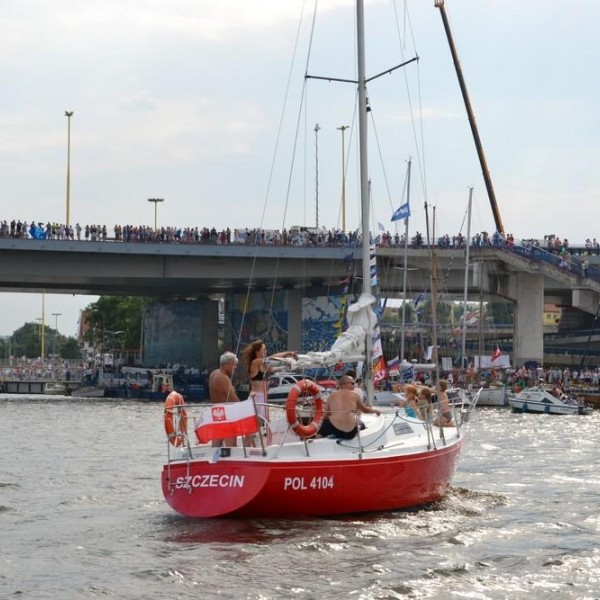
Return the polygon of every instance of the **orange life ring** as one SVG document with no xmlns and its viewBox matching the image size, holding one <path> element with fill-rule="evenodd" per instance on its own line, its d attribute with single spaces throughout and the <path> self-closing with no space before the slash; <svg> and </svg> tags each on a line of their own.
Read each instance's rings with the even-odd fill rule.
<svg viewBox="0 0 600 600">
<path fill-rule="evenodd" d="M 321 396 L 321 391 L 318 385 L 310 380 L 304 379 L 294 384 L 288 395 L 286 403 L 286 415 L 288 423 L 291 427 L 292 431 L 302 438 L 308 438 L 314 436 L 318 431 L 323 421 L 324 411 L 323 400 Z M 313 401 L 313 410 L 311 422 L 307 425 L 301 424 L 298 418 L 296 407 L 299 397 L 307 393 L 311 394 Z"/>
<path fill-rule="evenodd" d="M 181 394 L 174 391 L 169 394 L 166 399 L 164 405 L 164 423 L 165 429 L 169 442 L 175 446 L 179 446 L 183 445 L 187 434 L 187 412 L 185 408 L 185 402 Z"/>
</svg>

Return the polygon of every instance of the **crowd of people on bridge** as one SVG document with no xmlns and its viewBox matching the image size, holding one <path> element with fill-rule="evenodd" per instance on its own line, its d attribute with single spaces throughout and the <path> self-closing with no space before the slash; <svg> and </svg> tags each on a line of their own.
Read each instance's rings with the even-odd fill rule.
<svg viewBox="0 0 600 600">
<path fill-rule="evenodd" d="M 155 229 L 147 226 L 122 225 L 116 224 L 110 229 L 104 224 L 69 225 L 47 222 L 23 221 L 14 219 L 9 222 L 5 220 L 0 222 L 0 238 L 10 238 L 106 242 L 125 242 L 191 244 L 214 244 L 218 245 L 235 244 L 258 245 L 309 246 L 323 247 L 340 246 L 354 247 L 362 243 L 361 235 L 356 231 L 347 232 L 337 228 L 295 226 L 281 230 L 277 229 L 254 228 L 234 229 L 229 228 L 218 230 L 214 227 L 160 227 Z M 516 243 L 512 234 L 504 235 L 497 232 L 491 235 L 484 231 L 474 235 L 471 240 L 471 247 L 510 247 Z M 395 248 L 405 247 L 405 239 L 404 234 L 388 232 L 380 223 L 378 233 L 371 241 L 382 247 Z M 446 234 L 438 238 L 434 243 L 437 248 L 466 248 L 466 238 L 461 232 L 453 236 Z M 409 247 L 414 248 L 423 248 L 427 246 L 427 239 L 418 231 L 409 240 Z"/>
<path fill-rule="evenodd" d="M 160 227 L 155 229 L 147 226 L 115 225 L 110 229 L 105 225 L 69 225 L 48 222 L 22 221 L 13 219 L 0 221 L 0 238 L 11 238 L 100 242 L 221 245 L 283 246 L 288 247 L 341 247 L 354 248 L 362 244 L 361 235 L 356 231 L 347 232 L 335 228 L 294 226 L 283 230 L 259 228 L 232 229 L 228 227 L 219 231 L 214 227 Z M 516 241 L 512 234 L 502 234 L 496 231 L 491 235 L 484 231 L 472 236 L 470 243 L 471 248 L 495 248 L 518 252 L 536 260 L 541 260 L 569 273 L 582 277 L 600 280 L 600 269 L 590 267 L 589 255 L 600 255 L 600 243 L 595 239 L 586 239 L 585 244 L 572 247 L 567 239 L 552 235 L 546 236 L 542 242 L 534 239 Z M 390 233 L 379 223 L 379 231 L 370 241 L 383 248 L 403 248 L 405 244 L 404 234 Z M 467 241 L 462 232 L 452 236 L 445 234 L 437 238 L 433 243 L 437 249 L 465 249 Z M 408 247 L 416 249 L 428 247 L 428 241 L 418 230 L 408 241 Z"/>
</svg>

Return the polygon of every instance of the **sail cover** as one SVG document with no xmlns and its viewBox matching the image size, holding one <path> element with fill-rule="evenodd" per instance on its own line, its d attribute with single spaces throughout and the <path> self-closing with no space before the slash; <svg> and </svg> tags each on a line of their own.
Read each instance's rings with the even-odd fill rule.
<svg viewBox="0 0 600 600">
<path fill-rule="evenodd" d="M 367 335 L 371 335 L 377 323 L 377 319 L 372 307 L 377 299 L 369 293 L 362 293 L 357 301 L 348 307 L 347 317 L 348 321 L 348 327 L 338 338 L 328 351 L 320 352 L 310 352 L 306 354 L 299 354 L 296 359 L 285 358 L 281 359 L 271 359 L 267 361 L 269 366 L 278 367 L 284 367 L 291 370 L 300 369 L 316 366 L 333 366 L 340 362 L 356 362 L 365 359 L 365 341 Z"/>
</svg>

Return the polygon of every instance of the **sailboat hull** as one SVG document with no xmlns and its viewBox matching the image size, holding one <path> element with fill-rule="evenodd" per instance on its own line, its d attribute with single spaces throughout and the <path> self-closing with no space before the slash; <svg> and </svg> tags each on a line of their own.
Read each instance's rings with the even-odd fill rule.
<svg viewBox="0 0 600 600">
<path fill-rule="evenodd" d="M 462 448 L 462 437 L 454 443 L 421 453 L 401 456 L 388 456 L 325 460 L 287 461 L 249 458 L 238 460 L 222 459 L 214 463 L 204 460 L 169 464 L 164 466 L 162 474 L 162 488 L 167 503 L 180 514 L 190 517 L 290 517 L 335 515 L 416 507 L 439 500 L 447 491 Z"/>
</svg>

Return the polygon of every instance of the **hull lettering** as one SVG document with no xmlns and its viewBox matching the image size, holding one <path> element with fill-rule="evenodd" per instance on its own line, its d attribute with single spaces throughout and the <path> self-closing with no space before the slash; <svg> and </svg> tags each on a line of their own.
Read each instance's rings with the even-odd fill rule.
<svg viewBox="0 0 600 600">
<path fill-rule="evenodd" d="M 289 490 L 296 491 L 312 489 L 313 490 L 318 490 L 333 489 L 334 485 L 334 476 L 316 476 L 314 477 L 305 479 L 304 477 L 285 477 L 283 486 L 284 490 Z"/>
<path fill-rule="evenodd" d="M 204 488 L 243 488 L 245 475 L 211 474 L 198 475 L 178 477 L 175 483 L 175 489 Z"/>
</svg>

